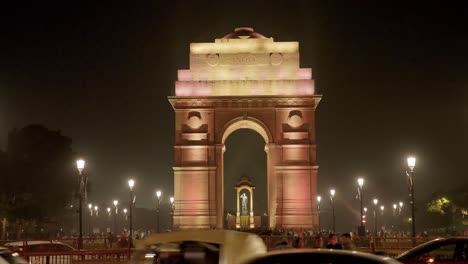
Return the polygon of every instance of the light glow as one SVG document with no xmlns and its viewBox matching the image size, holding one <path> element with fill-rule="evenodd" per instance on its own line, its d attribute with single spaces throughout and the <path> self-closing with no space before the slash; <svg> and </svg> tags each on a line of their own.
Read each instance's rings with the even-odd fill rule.
<svg viewBox="0 0 468 264">
<path fill-rule="evenodd" d="M 159 189 L 157 192 L 156 190 L 156 195 L 158 199 L 161 197 L 162 193 Z"/>
<path fill-rule="evenodd" d="M 378 203 L 378 199 L 373 199 L 374 206 L 375 205 L 379 204 Z"/>
<path fill-rule="evenodd" d="M 113 202 L 114 206 L 117 206 L 118 204 L 118 200 L 114 200 Z"/>
<path fill-rule="evenodd" d="M 335 189 L 331 189 L 330 191 L 330 195 L 333 197 L 334 197 L 336 193 Z"/>
<path fill-rule="evenodd" d="M 85 161 L 83 159 L 79 159 L 76 161 L 77 167 L 77 168 L 80 174 L 81 174 L 81 173 L 83 170 L 85 166 Z"/>
<path fill-rule="evenodd" d="M 407 163 L 409 168 L 412 170 L 414 169 L 416 162 L 416 158 L 411 156 L 407 158 Z"/>
<path fill-rule="evenodd" d="M 131 179 L 128 181 L 128 185 L 131 190 L 133 189 L 135 182 L 133 179 Z"/>
<path fill-rule="evenodd" d="M 362 188 L 364 183 L 364 179 L 363 178 L 359 178 L 357 181 L 360 188 Z"/>
</svg>

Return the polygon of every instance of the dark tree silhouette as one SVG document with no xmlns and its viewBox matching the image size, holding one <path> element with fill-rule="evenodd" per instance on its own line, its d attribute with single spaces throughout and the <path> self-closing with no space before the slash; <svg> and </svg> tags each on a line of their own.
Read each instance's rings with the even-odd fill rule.
<svg viewBox="0 0 468 264">
<path fill-rule="evenodd" d="M 68 137 L 61 135 L 61 131 L 52 131 L 40 125 L 29 125 L 19 130 L 15 129 L 9 132 L 7 152 L 0 157 L 0 166 L 3 166 L 2 171 L 6 177 L 2 177 L 2 183 L 0 187 L 1 196 L 0 201 L 0 210 L 8 218 L 10 223 L 35 223 L 37 227 L 46 222 L 55 222 L 67 206 L 73 200 L 76 189 L 76 182 L 77 178 L 74 166 L 74 156 L 71 146 L 72 140 Z"/>
</svg>

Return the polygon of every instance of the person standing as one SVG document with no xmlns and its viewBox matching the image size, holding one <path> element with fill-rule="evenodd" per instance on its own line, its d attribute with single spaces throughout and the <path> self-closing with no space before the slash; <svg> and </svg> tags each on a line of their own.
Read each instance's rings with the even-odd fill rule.
<svg viewBox="0 0 468 264">
<path fill-rule="evenodd" d="M 356 248 L 353 242 L 350 234 L 348 233 L 343 233 L 340 238 L 341 246 L 342 244 L 343 249 L 348 250 L 355 250 Z"/>
<path fill-rule="evenodd" d="M 343 249 L 342 245 L 339 243 L 338 242 L 338 238 L 336 234 L 334 233 L 329 234 L 328 243 L 326 247 L 328 249 Z"/>
<path fill-rule="evenodd" d="M 320 235 L 316 235 L 318 236 L 314 237 L 313 246 L 314 249 L 318 249 L 323 248 L 324 245 L 322 236 Z"/>
</svg>

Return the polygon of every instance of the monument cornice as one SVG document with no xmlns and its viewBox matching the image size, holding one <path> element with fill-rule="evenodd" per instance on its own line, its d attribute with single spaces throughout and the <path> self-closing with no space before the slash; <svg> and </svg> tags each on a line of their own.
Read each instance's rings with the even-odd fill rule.
<svg viewBox="0 0 468 264">
<path fill-rule="evenodd" d="M 288 108 L 292 107 L 297 108 L 309 108 L 316 109 L 321 99 L 322 95 L 315 95 L 311 96 L 235 96 L 237 97 L 229 96 L 220 96 L 198 97 L 168 96 L 168 98 L 174 110 L 192 109 L 201 108 L 219 109 L 226 108 L 232 109 L 233 108 Z"/>
</svg>

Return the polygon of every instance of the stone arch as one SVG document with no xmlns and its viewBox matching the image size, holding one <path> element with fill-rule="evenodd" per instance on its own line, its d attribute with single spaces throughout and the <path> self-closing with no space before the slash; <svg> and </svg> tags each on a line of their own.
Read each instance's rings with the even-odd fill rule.
<svg viewBox="0 0 468 264">
<path fill-rule="evenodd" d="M 240 118 L 235 118 L 230 121 L 226 123 L 221 133 L 221 140 L 220 144 L 224 144 L 229 135 L 239 129 L 250 129 L 255 131 L 262 136 L 266 144 L 273 142 L 273 138 L 270 130 L 265 123 L 256 118 L 252 117 L 243 118 L 239 117 Z"/>
</svg>

